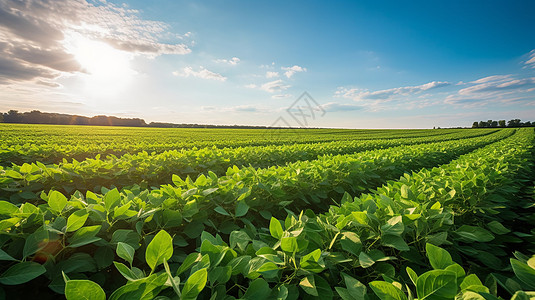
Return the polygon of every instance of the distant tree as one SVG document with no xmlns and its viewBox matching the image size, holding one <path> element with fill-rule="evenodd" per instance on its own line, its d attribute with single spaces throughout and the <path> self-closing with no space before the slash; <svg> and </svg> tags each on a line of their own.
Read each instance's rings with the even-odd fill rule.
<svg viewBox="0 0 535 300">
<path fill-rule="evenodd" d="M 491 126 L 493 122 L 493 120 L 488 120 L 487 123 L 487 127 L 491 127 Z"/>
<path fill-rule="evenodd" d="M 478 128 L 479 126 L 478 122 L 476 121 L 474 122 L 473 123 L 472 128 Z"/>
<path fill-rule="evenodd" d="M 504 120 L 499 120 L 498 124 L 499 122 L 499 127 L 506 127 L 506 121 Z"/>
<path fill-rule="evenodd" d="M 522 126 L 525 127 L 531 127 L 532 125 L 533 124 L 529 121 L 527 121 L 523 123 Z"/>
<path fill-rule="evenodd" d="M 3 113 L 0 113 L 0 123 L 3 123 Z"/>
<path fill-rule="evenodd" d="M 9 110 L 7 114 L 4 115 L 4 122 L 9 123 L 20 123 L 22 122 L 22 118 L 18 111 L 16 110 Z"/>
<path fill-rule="evenodd" d="M 498 121 L 493 121 L 490 123 L 490 127 L 494 128 L 498 127 Z"/>
<path fill-rule="evenodd" d="M 484 128 L 488 127 L 488 126 L 487 122 L 481 121 L 480 121 L 478 126 L 480 127 L 478 128 Z"/>
<path fill-rule="evenodd" d="M 521 124 L 521 120 L 519 119 L 511 119 L 513 120 L 508 121 L 508 127 L 520 127 Z"/>
</svg>

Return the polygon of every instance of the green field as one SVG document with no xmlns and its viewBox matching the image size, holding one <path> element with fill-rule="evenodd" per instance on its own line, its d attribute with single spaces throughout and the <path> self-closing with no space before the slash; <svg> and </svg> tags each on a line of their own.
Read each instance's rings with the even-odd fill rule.
<svg viewBox="0 0 535 300">
<path fill-rule="evenodd" d="M 457 299 L 527 299 L 534 296 L 535 280 L 535 182 L 534 153 L 535 133 L 534 128 L 409 130 L 279 129 L 176 129 L 0 124 L 0 299 L 175 299 Z"/>
</svg>

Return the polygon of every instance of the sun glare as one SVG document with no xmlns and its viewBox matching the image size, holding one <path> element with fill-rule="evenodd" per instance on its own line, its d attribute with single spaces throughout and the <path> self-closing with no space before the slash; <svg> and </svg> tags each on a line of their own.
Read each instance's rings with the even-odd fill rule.
<svg viewBox="0 0 535 300">
<path fill-rule="evenodd" d="M 92 40 L 79 35 L 73 35 L 66 40 L 66 47 L 68 51 L 72 53 L 85 71 L 84 77 L 85 85 L 93 94 L 104 95 L 112 95 L 120 91 L 127 85 L 131 78 L 135 73 L 130 66 L 130 62 L 133 58 L 131 54 L 116 49 L 103 42 Z"/>
</svg>

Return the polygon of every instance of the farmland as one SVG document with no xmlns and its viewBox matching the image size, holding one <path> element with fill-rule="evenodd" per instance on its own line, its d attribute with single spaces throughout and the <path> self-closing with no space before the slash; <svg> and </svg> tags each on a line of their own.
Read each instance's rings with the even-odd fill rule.
<svg viewBox="0 0 535 300">
<path fill-rule="evenodd" d="M 535 297 L 535 282 L 535 182 L 534 153 L 535 133 L 534 128 L 407 130 L 267 129 L 173 129 L 1 124 L 0 131 L 0 299 L 61 299 L 289 299 L 502 299 Z"/>
</svg>

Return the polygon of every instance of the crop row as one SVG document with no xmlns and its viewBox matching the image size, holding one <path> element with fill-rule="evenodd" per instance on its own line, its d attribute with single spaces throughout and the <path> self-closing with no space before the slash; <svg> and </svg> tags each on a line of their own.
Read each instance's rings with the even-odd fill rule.
<svg viewBox="0 0 535 300">
<path fill-rule="evenodd" d="M 126 154 L 120 157 L 109 156 L 105 159 L 96 158 L 80 161 L 64 162 L 57 165 L 45 165 L 39 162 L 4 168 L 0 167 L 0 196 L 10 200 L 15 203 L 27 200 L 37 199 L 40 191 L 53 189 L 66 193 L 71 193 L 75 190 L 84 191 L 88 190 L 93 191 L 98 190 L 102 187 L 111 188 L 110 183 L 119 188 L 129 186 L 136 183 L 143 186 L 155 186 L 171 182 L 171 175 L 197 177 L 201 174 L 207 174 L 209 170 L 219 176 L 225 174 L 226 170 L 234 166 L 242 167 L 251 166 L 255 168 L 265 168 L 270 166 L 281 165 L 297 161 L 304 161 L 317 159 L 321 155 L 334 155 L 349 154 L 368 150 L 388 148 L 397 146 L 463 139 L 489 135 L 496 131 L 465 131 L 456 133 L 420 138 L 388 139 L 382 140 L 359 140 L 351 141 L 277 146 L 225 148 L 221 149 L 213 148 L 166 151 L 160 154 L 143 152 L 135 154 Z"/>
<path fill-rule="evenodd" d="M 81 160 L 99 154 L 103 155 L 112 154 L 119 156 L 128 153 L 136 153 L 141 151 L 152 152 L 162 152 L 168 150 L 210 147 L 215 146 L 219 148 L 230 147 L 257 146 L 353 140 L 386 139 L 407 137 L 412 138 L 456 133 L 462 131 L 453 129 L 441 130 L 348 130 L 326 129 L 257 129 L 246 130 L 226 129 L 183 129 L 128 128 L 81 126 L 56 126 L 5 124 L 0 124 L 0 165 L 8 166 L 12 163 L 19 164 L 40 161 L 46 164 L 60 162 L 65 158 Z M 473 132 L 483 132 L 487 129 L 478 129 Z"/>
<path fill-rule="evenodd" d="M 434 271 L 418 274 L 429 269 L 427 260 L 423 256 L 425 243 L 448 246 L 458 254 L 454 256 L 459 263 L 468 256 L 458 248 L 468 245 L 477 249 L 492 241 L 507 238 L 506 227 L 497 220 L 480 219 L 479 213 L 486 215 L 511 200 L 522 183 L 518 175 L 532 169 L 533 130 L 524 129 L 510 137 L 468 154 L 441 167 L 406 175 L 399 181 L 393 181 L 374 192 L 353 199 L 346 193 L 339 206 L 334 206 L 325 214 L 315 215 L 310 209 L 298 215 L 289 214 L 283 222 L 271 217 L 269 226 L 261 226 L 241 214 L 249 208 L 258 210 L 263 203 L 269 208 L 268 201 L 252 206 L 251 189 L 248 193 L 237 182 L 247 183 L 240 170 L 231 170 L 224 180 L 237 180 L 231 185 L 202 189 L 209 178 L 201 176 L 196 180 L 178 184 L 197 185 L 179 193 L 188 195 L 181 208 L 170 192 L 178 187 L 162 187 L 160 191 L 146 192 L 123 191 L 123 196 L 116 190 L 109 191 L 103 197 L 90 193 L 85 197 L 76 194 L 69 199 L 54 190 L 46 196 L 47 203 L 36 206 L 26 202 L 19 207 L 0 201 L 0 230 L 4 232 L 0 258 L 13 261 L 0 278 L 9 294 L 14 292 L 31 293 L 19 286 L 43 274 L 51 289 L 60 293 L 65 290 L 69 300 L 82 293 L 104 300 L 104 293 L 98 285 L 113 293 L 109 299 L 151 299 L 159 295 L 165 298 L 201 299 L 265 299 L 271 295 L 281 299 L 333 298 L 333 288 L 344 299 L 366 294 L 367 287 L 354 278 L 373 283 L 370 288 L 382 299 L 381 292 L 389 291 L 404 299 L 407 290 L 402 284 L 401 267 L 410 266 L 409 277 L 414 280 L 418 298 L 446 295 L 454 297 L 458 292 L 493 292 L 477 282 L 476 277 L 469 275 L 439 248 L 426 247 Z M 241 189 L 243 196 L 230 214 L 244 224 L 241 228 L 232 228 L 228 234 L 210 234 L 197 226 L 181 227 L 178 219 L 191 220 L 190 211 L 199 210 L 202 196 L 213 195 L 224 189 Z M 521 288 L 526 286 L 524 273 L 529 273 L 521 259 L 512 266 L 525 271 L 513 279 Z M 522 241 L 529 240 L 531 233 L 519 232 L 514 235 Z M 443 151 L 455 149 L 453 142 L 440 143 Z M 196 240 L 196 244 L 188 245 L 181 232 Z M 230 212 L 218 205 L 215 210 L 223 217 Z M 214 215 L 204 215 L 203 224 L 214 222 Z M 207 230 L 225 232 L 221 226 Z M 434 288 L 445 281 L 448 287 Z M 215 202 L 223 200 L 214 196 L 210 201 Z M 387 283 L 376 283 L 381 276 Z M 460 290 L 475 284 L 472 289 Z M 492 277 L 498 282 L 499 274 Z"/>
</svg>

